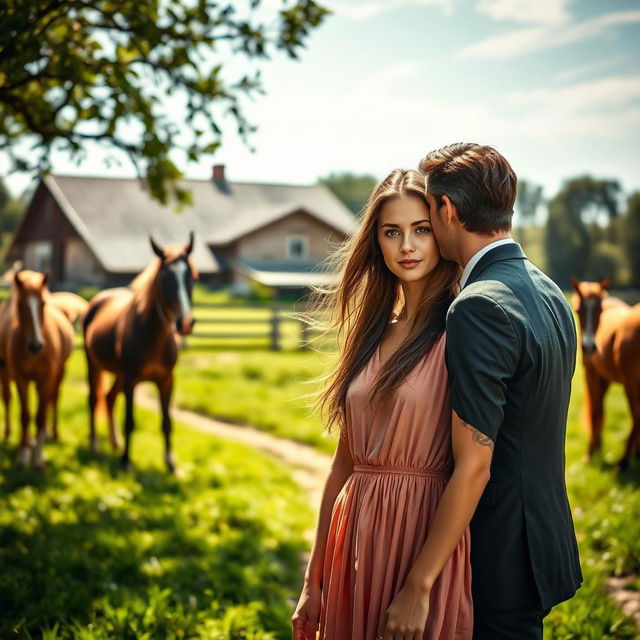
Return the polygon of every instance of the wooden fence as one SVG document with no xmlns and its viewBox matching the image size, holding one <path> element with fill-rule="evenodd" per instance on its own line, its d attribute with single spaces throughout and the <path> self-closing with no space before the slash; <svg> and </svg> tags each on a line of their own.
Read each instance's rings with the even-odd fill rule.
<svg viewBox="0 0 640 640">
<path fill-rule="evenodd" d="M 218 344 L 213 345 L 205 341 L 214 340 L 218 341 L 244 339 L 267 339 L 269 349 L 275 351 L 282 350 L 283 332 L 283 324 L 294 325 L 297 336 L 296 341 L 298 350 L 308 349 L 311 336 L 315 331 L 308 323 L 301 319 L 288 317 L 297 310 L 289 306 L 280 306 L 217 304 L 198 304 L 193 306 L 193 313 L 196 320 L 193 334 L 182 339 L 182 348 L 189 348 L 192 342 L 201 343 L 196 348 L 218 348 Z M 234 330 L 216 331 L 217 327 L 233 325 L 254 325 L 256 330 Z M 228 311 L 236 311 L 236 314 L 230 315 Z"/>
</svg>

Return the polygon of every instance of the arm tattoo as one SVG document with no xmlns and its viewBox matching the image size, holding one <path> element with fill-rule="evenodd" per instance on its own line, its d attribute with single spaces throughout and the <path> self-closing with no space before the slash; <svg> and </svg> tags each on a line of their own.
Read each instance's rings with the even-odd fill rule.
<svg viewBox="0 0 640 640">
<path fill-rule="evenodd" d="M 473 441 L 479 445 L 488 447 L 493 450 L 494 446 L 494 442 L 490 438 L 479 431 L 467 422 L 460 420 L 460 421 L 464 427 L 472 431 L 473 435 Z"/>
</svg>

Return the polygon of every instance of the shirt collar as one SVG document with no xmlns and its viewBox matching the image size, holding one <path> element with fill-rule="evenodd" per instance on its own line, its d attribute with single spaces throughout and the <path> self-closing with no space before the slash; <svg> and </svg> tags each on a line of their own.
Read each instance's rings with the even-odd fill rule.
<svg viewBox="0 0 640 640">
<path fill-rule="evenodd" d="M 464 287 L 473 269 L 484 255 L 496 247 L 511 243 L 515 244 L 515 240 L 512 238 L 505 238 L 493 242 L 487 245 L 474 254 L 464 268 L 459 284 L 461 289 Z"/>
</svg>

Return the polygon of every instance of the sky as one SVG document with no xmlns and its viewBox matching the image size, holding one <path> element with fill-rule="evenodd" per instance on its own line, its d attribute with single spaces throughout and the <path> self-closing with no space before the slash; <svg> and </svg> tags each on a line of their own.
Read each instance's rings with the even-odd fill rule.
<svg viewBox="0 0 640 640">
<path fill-rule="evenodd" d="M 394 168 L 414 168 L 429 150 L 462 140 L 493 145 L 508 158 L 519 177 L 544 186 L 545 197 L 552 197 L 566 178 L 585 174 L 619 180 L 627 193 L 640 188 L 640 3 L 633 0 L 319 0 L 334 12 L 311 36 L 298 62 L 277 54 L 262 67 L 266 94 L 246 103 L 246 113 L 259 130 L 249 139 L 254 153 L 238 137 L 228 121 L 222 147 L 215 155 L 203 157 L 198 165 L 188 165 L 175 156 L 188 177 L 209 179 L 213 163 L 224 163 L 228 180 L 306 184 L 335 171 L 369 173 L 380 179 Z M 94 148 L 79 168 L 62 154 L 54 154 L 54 172 L 95 175 L 135 175 L 129 166 L 106 169 L 99 150 Z M 11 175 L 6 182 L 15 194 L 29 184 L 28 175 Z M 283 5 L 276 0 L 266 0 L 264 10 Z M 0 156 L 0 174 L 7 166 Z"/>
</svg>

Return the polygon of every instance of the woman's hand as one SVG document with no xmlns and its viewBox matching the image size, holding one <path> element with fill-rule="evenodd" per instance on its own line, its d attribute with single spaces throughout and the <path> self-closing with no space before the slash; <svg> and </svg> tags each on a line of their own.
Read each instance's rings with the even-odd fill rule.
<svg viewBox="0 0 640 640">
<path fill-rule="evenodd" d="M 292 640 L 316 640 L 317 630 L 320 615 L 321 605 L 321 588 L 319 584 L 313 584 L 305 583 L 296 609 L 291 619 L 292 623 Z"/>
<path fill-rule="evenodd" d="M 386 611 L 384 624 L 378 636 L 380 640 L 422 640 L 429 611 L 429 593 L 423 588 L 408 581 L 394 599 Z"/>
</svg>

